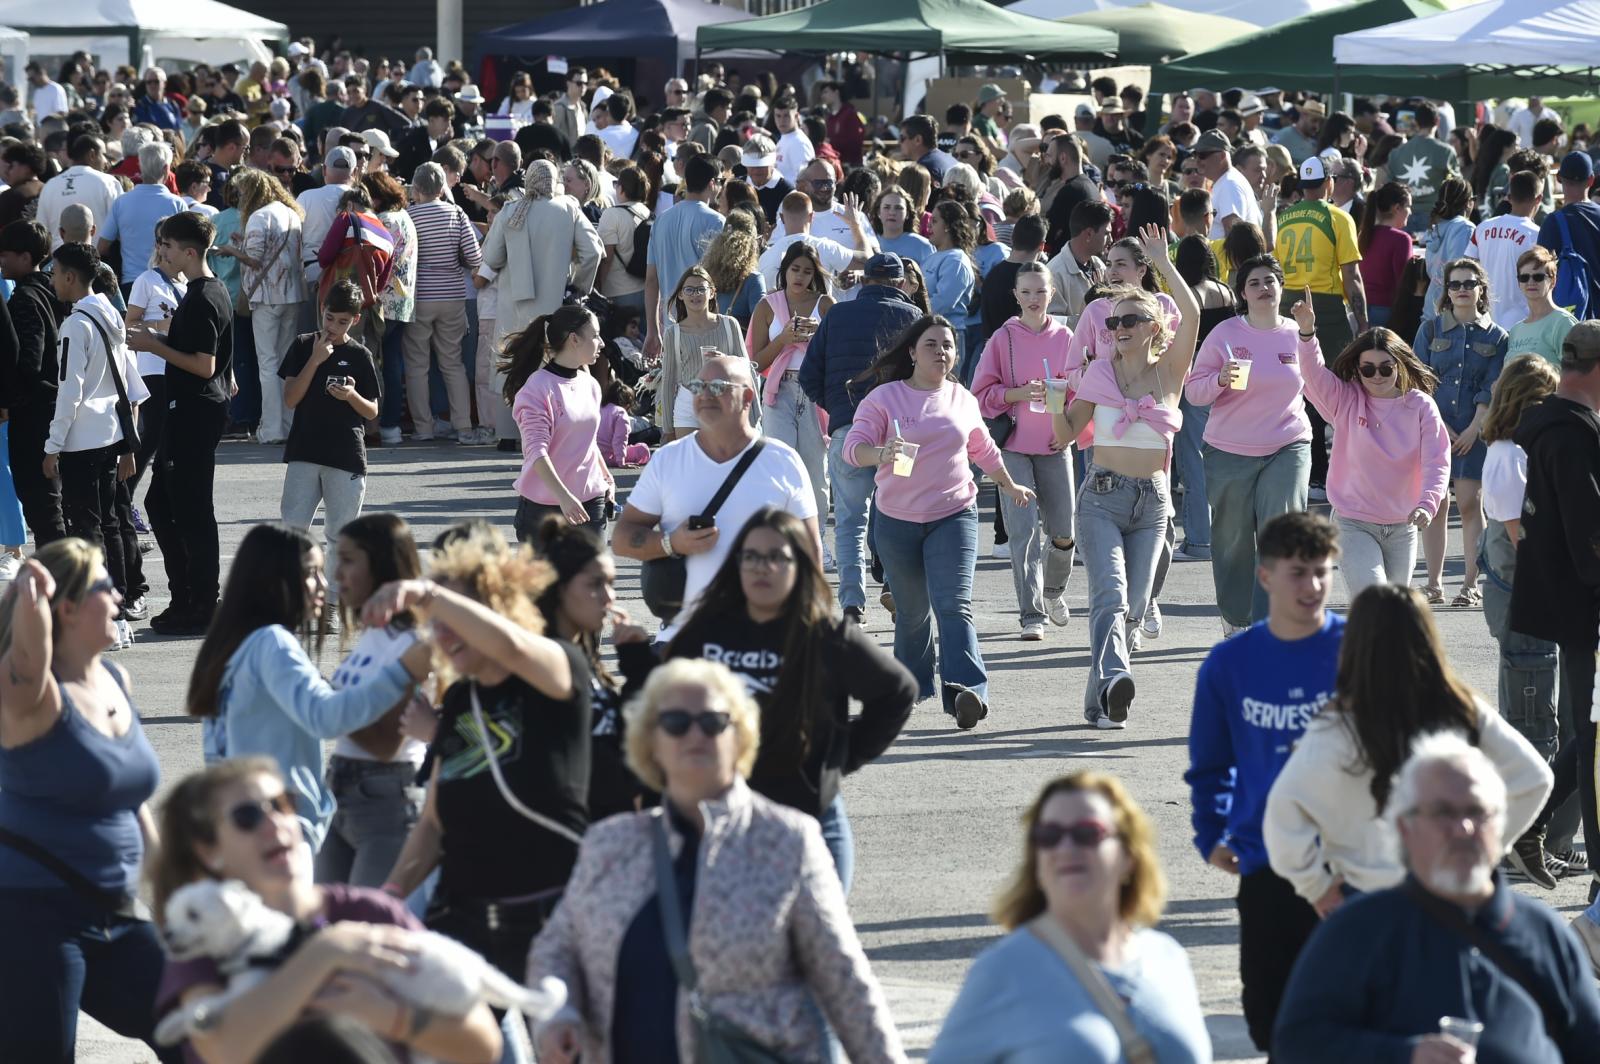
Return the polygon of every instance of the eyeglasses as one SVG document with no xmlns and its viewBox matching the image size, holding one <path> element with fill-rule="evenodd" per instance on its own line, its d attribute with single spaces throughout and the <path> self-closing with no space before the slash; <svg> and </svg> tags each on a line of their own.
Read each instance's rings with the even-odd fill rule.
<svg viewBox="0 0 1600 1064">
<path fill-rule="evenodd" d="M 1124 328 L 1131 329 L 1141 324 L 1153 322 L 1153 318 L 1147 315 L 1137 314 L 1128 314 L 1120 316 L 1110 316 L 1105 319 L 1106 326 L 1113 330 Z"/>
<path fill-rule="evenodd" d="M 366 160 L 370 159 L 372 154 L 370 150 L 358 150 L 354 153 L 359 160 Z"/>
<path fill-rule="evenodd" d="M 708 394 L 715 399 L 719 399 L 739 387 L 735 382 L 724 380 L 714 380 L 708 381 L 695 380 L 686 382 L 682 385 L 690 392 L 692 396 L 698 397 L 703 394 Z"/>
<path fill-rule="evenodd" d="M 1396 373 L 1396 364 L 1393 360 L 1378 364 L 1370 363 L 1363 363 L 1359 365 L 1359 371 L 1362 377 L 1369 379 L 1376 377 L 1389 378 Z"/>
<path fill-rule="evenodd" d="M 743 550 L 739 556 L 739 562 L 743 568 L 756 570 L 773 569 L 787 569 L 795 563 L 795 556 L 784 550 L 778 550 L 771 553 L 763 553 L 751 550 Z"/>
<path fill-rule="evenodd" d="M 977 153 L 971 149 L 961 149 L 955 153 L 957 158 L 961 159 L 974 158 Z"/>
<path fill-rule="evenodd" d="M 271 798 L 241 802 L 228 810 L 226 817 L 239 832 L 248 833 L 254 832 L 271 814 L 275 813 L 285 816 L 296 816 L 296 808 L 293 795 L 287 790 Z"/>
<path fill-rule="evenodd" d="M 1030 841 L 1037 850 L 1051 850 L 1059 846 L 1063 839 L 1070 839 L 1077 848 L 1091 849 L 1116 834 L 1109 825 L 1093 820 L 1084 820 L 1068 824 L 1045 821 L 1037 822 L 1030 832 Z"/>
<path fill-rule="evenodd" d="M 1416 807 L 1408 811 L 1405 815 L 1412 818 L 1429 820 L 1438 828 L 1452 830 L 1464 823 L 1468 825 L 1470 832 L 1475 833 L 1496 815 L 1496 811 L 1477 805 L 1461 808 L 1441 803 L 1424 807 Z"/>
<path fill-rule="evenodd" d="M 680 294 L 702 296 L 708 294 L 709 288 L 703 285 L 698 285 L 694 286 L 687 286 L 682 289 Z"/>
<path fill-rule="evenodd" d="M 731 722 L 731 715 L 726 712 L 709 710 L 696 713 L 683 709 L 667 709 L 660 712 L 657 717 L 656 725 L 669 736 L 676 738 L 686 736 L 691 727 L 698 725 L 703 735 L 712 739 L 725 731 Z"/>
<path fill-rule="evenodd" d="M 1537 273 L 1521 273 L 1517 274 L 1517 282 L 1524 285 L 1528 284 L 1543 283 L 1547 280 L 1548 274 L 1541 272 Z"/>
<path fill-rule="evenodd" d="M 1471 290 L 1479 287 L 1480 282 L 1476 279 L 1468 279 L 1466 280 L 1452 280 L 1447 282 L 1446 286 L 1449 291 Z"/>
<path fill-rule="evenodd" d="M 813 179 L 808 183 L 814 188 L 831 188 L 835 186 L 836 182 L 830 178 L 823 178 L 819 179 Z"/>
</svg>

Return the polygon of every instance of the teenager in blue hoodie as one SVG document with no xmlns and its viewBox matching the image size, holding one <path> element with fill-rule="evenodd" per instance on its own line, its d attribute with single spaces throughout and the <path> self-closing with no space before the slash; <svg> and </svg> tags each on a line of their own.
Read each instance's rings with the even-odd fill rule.
<svg viewBox="0 0 1600 1064">
<path fill-rule="evenodd" d="M 1336 527 L 1324 517 L 1294 511 L 1272 519 L 1263 529 L 1258 540 L 1258 579 L 1268 594 L 1268 618 L 1214 646 L 1199 671 L 1189 741 L 1190 767 L 1184 778 L 1190 787 L 1196 847 L 1207 862 L 1239 878 L 1240 960 L 1244 1013 L 1254 1045 L 1267 1052 L 1282 994 L 1297 956 L 1319 921 L 1315 910 L 1270 868 L 1261 829 L 1268 793 L 1304 729 L 1333 694 L 1344 619 L 1324 609 L 1338 552 Z"/>
</svg>

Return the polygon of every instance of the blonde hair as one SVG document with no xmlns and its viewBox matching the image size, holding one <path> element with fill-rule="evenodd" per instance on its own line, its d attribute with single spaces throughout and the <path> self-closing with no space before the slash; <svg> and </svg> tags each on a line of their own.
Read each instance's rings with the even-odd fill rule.
<svg viewBox="0 0 1600 1064">
<path fill-rule="evenodd" d="M 54 541 L 38 549 L 31 557 L 48 571 L 55 584 L 55 591 L 50 600 L 51 608 L 63 600 L 79 604 L 86 598 L 96 568 L 104 565 L 104 555 L 99 547 L 82 538 L 70 537 Z M 18 583 L 14 580 L 0 598 L 0 655 L 11 649 Z"/>
<path fill-rule="evenodd" d="M 1132 286 L 1122 285 L 1113 288 L 1104 298 L 1108 301 L 1114 315 L 1118 304 L 1129 302 L 1138 304 L 1154 321 L 1157 331 L 1151 343 L 1151 350 L 1158 353 L 1164 351 L 1173 339 L 1173 333 L 1167 319 L 1167 313 L 1154 293 Z"/>
<path fill-rule="evenodd" d="M 1038 197 L 1032 189 L 1025 187 L 1021 187 L 1012 190 L 1006 194 L 1002 202 L 1002 209 L 1007 218 L 1019 218 L 1039 212 L 1039 204 Z"/>
<path fill-rule="evenodd" d="M 728 215 L 724 227 L 706 248 L 700 262 L 709 275 L 710 281 L 719 292 L 737 293 L 748 277 L 756 271 L 761 249 L 754 219 L 747 211 L 735 210 Z"/>
<path fill-rule="evenodd" d="M 282 185 L 276 177 L 263 171 L 246 167 L 239 170 L 231 180 L 235 187 L 242 226 L 258 210 L 272 203 L 283 203 L 303 219 L 305 215 L 304 210 Z"/>
<path fill-rule="evenodd" d="M 1511 439 L 1527 408 L 1554 393 L 1559 382 L 1559 373 L 1556 367 L 1540 355 L 1530 353 L 1517 356 L 1506 362 L 1492 389 L 1491 401 L 1481 429 L 1481 435 L 1486 444 Z"/>
<path fill-rule="evenodd" d="M 722 664 L 700 659 L 680 658 L 669 661 L 653 670 L 641 691 L 623 708 L 626 725 L 624 752 L 627 765 L 644 784 L 653 790 L 665 791 L 667 783 L 664 773 L 653 757 L 654 730 L 662 699 L 669 690 L 687 686 L 699 686 L 722 702 L 724 711 L 729 713 L 739 746 L 736 770 L 741 777 L 748 778 L 755 763 L 759 747 L 760 711 L 741 680 Z"/>
<path fill-rule="evenodd" d="M 447 582 L 475 601 L 526 631 L 543 635 L 545 628 L 544 619 L 534 603 L 556 579 L 554 571 L 548 563 L 535 557 L 530 547 L 525 545 L 513 549 L 496 528 L 475 526 L 467 534 L 454 538 L 435 548 L 430 559 L 429 577 L 437 582 Z M 447 684 L 457 678 L 442 656 L 436 654 L 435 667 L 443 674 L 442 683 Z"/>
<path fill-rule="evenodd" d="M 1137 927 L 1152 927 L 1160 919 L 1166 896 L 1166 883 L 1159 864 L 1151 823 L 1117 778 L 1100 772 L 1073 772 L 1049 782 L 1022 817 L 1024 832 L 1024 858 L 995 902 L 991 915 L 1006 930 L 1014 930 L 1045 911 L 1048 905 L 1037 875 L 1038 851 L 1031 838 L 1046 803 L 1058 793 L 1093 792 L 1102 795 L 1112 807 L 1113 829 L 1131 863 L 1131 872 L 1119 891 L 1119 916 L 1125 923 Z"/>
</svg>

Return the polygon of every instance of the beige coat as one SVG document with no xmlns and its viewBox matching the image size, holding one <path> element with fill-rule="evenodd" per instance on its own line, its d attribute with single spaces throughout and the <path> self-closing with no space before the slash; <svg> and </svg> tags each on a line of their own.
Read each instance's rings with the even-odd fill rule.
<svg viewBox="0 0 1600 1064">
<path fill-rule="evenodd" d="M 495 343 L 527 327 L 538 316 L 548 314 L 560 307 L 568 284 L 585 295 L 593 286 L 603 251 L 599 237 L 573 197 L 563 195 L 530 203 L 522 229 L 509 228 L 518 204 L 510 204 L 498 214 L 483 244 L 483 261 L 499 273 Z"/>
<path fill-rule="evenodd" d="M 689 950 L 704 1005 L 791 1061 L 821 1061 L 824 1037 L 810 1004 L 814 997 L 854 1064 L 903 1061 L 905 1057 L 886 1002 L 853 928 L 835 868 L 815 819 L 756 795 L 740 779 L 723 801 L 701 803 L 705 823 L 689 929 Z M 549 974 L 566 981 L 569 997 L 567 1019 L 581 1017 L 586 1061 L 609 1062 L 607 1040 L 612 1029 L 616 973 L 623 937 L 643 906 L 657 903 L 652 834 L 660 809 L 611 817 L 589 828 L 563 900 L 531 948 L 529 985 Z M 676 1030 L 680 1060 L 697 1060 L 687 997 L 680 989 Z M 669 828 L 671 852 L 678 854 L 683 838 Z"/>
</svg>

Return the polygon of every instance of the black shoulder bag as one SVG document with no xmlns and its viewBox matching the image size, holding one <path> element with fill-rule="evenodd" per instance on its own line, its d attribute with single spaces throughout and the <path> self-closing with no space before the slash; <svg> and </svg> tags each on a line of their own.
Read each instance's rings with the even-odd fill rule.
<svg viewBox="0 0 1600 1064">
<path fill-rule="evenodd" d="M 115 408 L 123 439 L 118 445 L 118 453 L 138 453 L 140 441 L 126 389 L 118 364 L 116 349 L 111 343 L 108 335 L 100 323 L 87 313 L 79 312 L 87 320 L 99 335 L 104 345 L 109 368 L 118 394 L 118 400 Z"/>
<path fill-rule="evenodd" d="M 646 560 L 641 567 L 641 591 L 647 606 L 653 615 L 664 622 L 669 622 L 682 610 L 687 578 L 686 560 L 680 556 Z M 709 519 L 715 515 L 764 447 L 764 439 L 758 438 L 728 475 L 699 517 Z"/>
</svg>

